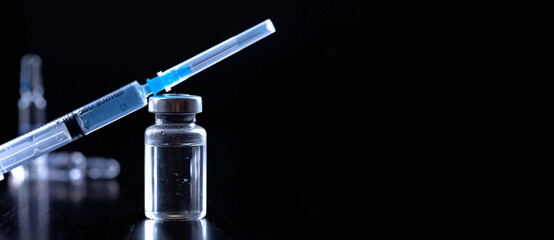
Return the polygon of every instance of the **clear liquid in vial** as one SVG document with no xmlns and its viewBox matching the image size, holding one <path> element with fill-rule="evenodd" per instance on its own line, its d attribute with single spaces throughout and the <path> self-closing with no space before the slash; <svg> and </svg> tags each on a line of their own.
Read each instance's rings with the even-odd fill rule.
<svg viewBox="0 0 554 240">
<path fill-rule="evenodd" d="M 206 213 L 206 192 L 204 146 L 198 144 L 174 146 L 161 146 L 146 144 L 145 149 L 145 213 L 148 218 L 162 220 L 192 220 L 204 217 Z"/>
</svg>

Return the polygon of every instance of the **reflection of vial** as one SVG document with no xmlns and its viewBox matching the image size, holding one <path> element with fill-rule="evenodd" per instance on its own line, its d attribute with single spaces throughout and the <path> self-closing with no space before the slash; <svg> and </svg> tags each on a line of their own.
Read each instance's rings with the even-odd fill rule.
<svg viewBox="0 0 554 240">
<path fill-rule="evenodd" d="M 206 212 L 206 130 L 195 123 L 195 116 L 202 111 L 201 97 L 187 94 L 163 94 L 165 95 L 150 97 L 148 108 L 150 112 L 155 113 L 155 124 L 147 128 L 145 132 L 145 215 L 149 218 L 157 220 L 192 220 L 204 217 Z"/>
<path fill-rule="evenodd" d="M 173 222 L 159 221 L 147 220 L 143 222 L 141 234 L 138 238 L 141 239 L 192 239 L 199 240 L 214 239 L 208 233 L 212 230 L 211 227 L 206 219 L 199 219 L 186 222 Z M 141 229 L 140 224 L 138 229 Z"/>
</svg>

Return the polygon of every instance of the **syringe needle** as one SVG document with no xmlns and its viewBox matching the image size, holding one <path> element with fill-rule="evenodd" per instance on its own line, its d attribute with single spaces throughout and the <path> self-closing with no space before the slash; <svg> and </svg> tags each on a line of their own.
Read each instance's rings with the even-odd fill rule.
<svg viewBox="0 0 554 240">
<path fill-rule="evenodd" d="M 157 77 L 153 79 L 147 79 L 148 86 L 151 91 L 156 94 L 164 89 L 168 91 L 174 86 L 218 62 L 262 39 L 276 31 L 274 26 L 270 19 L 268 19 L 263 22 L 230 38 L 223 42 L 177 65 L 163 72 L 159 72 Z"/>
</svg>

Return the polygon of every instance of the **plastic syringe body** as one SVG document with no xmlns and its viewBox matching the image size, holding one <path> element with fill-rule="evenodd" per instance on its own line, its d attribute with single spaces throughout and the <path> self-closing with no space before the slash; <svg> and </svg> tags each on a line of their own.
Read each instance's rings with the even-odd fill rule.
<svg viewBox="0 0 554 240">
<path fill-rule="evenodd" d="M 151 93 L 145 92 L 145 87 L 135 81 L 111 93 L 45 125 L 8 142 L 0 146 L 0 174 L 7 172 L 20 165 L 35 158 L 59 148 L 112 122 L 147 105 L 147 98 Z"/>
<path fill-rule="evenodd" d="M 61 147 L 147 105 L 148 96 L 159 92 L 165 89 L 166 91 L 197 73 L 276 31 L 272 23 L 269 19 L 209 49 L 182 63 L 163 72 L 159 72 L 157 77 L 153 79 L 147 79 L 147 84 L 141 85 L 135 81 L 82 107 L 43 126 L 1 145 L 0 146 L 0 180 L 4 179 L 2 175 L 14 168 L 38 157 Z"/>
</svg>

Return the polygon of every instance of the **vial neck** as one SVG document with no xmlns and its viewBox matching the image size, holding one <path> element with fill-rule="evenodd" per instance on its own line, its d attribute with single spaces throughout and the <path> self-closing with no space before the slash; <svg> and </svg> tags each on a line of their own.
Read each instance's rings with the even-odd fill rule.
<svg viewBox="0 0 554 240">
<path fill-rule="evenodd" d="M 195 123 L 196 119 L 196 114 L 178 114 L 156 113 L 155 116 L 155 123 L 158 124 L 186 124 Z"/>
</svg>

